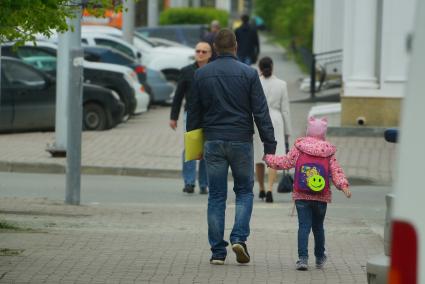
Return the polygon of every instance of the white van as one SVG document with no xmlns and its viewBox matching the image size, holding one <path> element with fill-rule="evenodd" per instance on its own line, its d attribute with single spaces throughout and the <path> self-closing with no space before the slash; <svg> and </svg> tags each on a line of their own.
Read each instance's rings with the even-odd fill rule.
<svg viewBox="0 0 425 284">
<path fill-rule="evenodd" d="M 425 82 L 424 78 L 425 70 L 425 1 L 417 1 L 416 20 L 410 63 L 406 93 L 403 103 L 399 142 L 398 162 L 394 186 L 395 195 L 392 212 L 392 226 L 391 249 L 390 268 L 388 279 L 390 284 L 425 284 L 425 184 L 422 180 L 424 174 L 425 154 L 425 129 L 423 119 L 425 104 Z"/>
</svg>

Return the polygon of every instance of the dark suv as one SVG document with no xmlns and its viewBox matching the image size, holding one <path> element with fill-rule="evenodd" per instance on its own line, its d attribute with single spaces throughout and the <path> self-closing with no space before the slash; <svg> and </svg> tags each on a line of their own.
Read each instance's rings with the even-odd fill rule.
<svg viewBox="0 0 425 284">
<path fill-rule="evenodd" d="M 133 114 L 137 104 L 135 96 L 135 92 L 132 87 L 127 81 L 122 73 L 111 70 L 99 69 L 94 67 L 84 66 L 84 77 L 85 83 L 93 84 L 96 85 L 113 90 L 118 94 L 125 106 L 125 116 L 128 117 L 128 115 Z M 39 46 L 28 46 L 26 45 L 15 48 L 11 45 L 5 45 L 1 46 L 1 55 L 18 58 L 32 65 L 38 69 L 47 73 L 52 76 L 56 77 L 56 56 L 57 46 L 53 44 L 50 46 L 42 46 L 41 41 Z M 43 64 L 38 64 L 41 62 L 40 58 L 43 58 Z"/>
<path fill-rule="evenodd" d="M 168 25 L 153 27 L 137 27 L 135 31 L 147 37 L 162 38 L 180 43 L 190 47 L 194 47 L 204 36 L 208 31 L 208 25 Z"/>
<path fill-rule="evenodd" d="M 0 117 L 0 132 L 9 132 L 35 130 L 47 130 L 54 129 L 55 125 L 56 101 L 56 80 L 51 76 L 18 59 L 7 57 L 1 57 L 1 78 Z M 83 127 L 87 130 L 101 130 L 108 129 L 113 127 L 122 121 L 124 112 L 124 105 L 120 100 L 117 94 L 111 90 L 97 86 L 84 83 L 82 100 L 83 106 Z"/>
</svg>

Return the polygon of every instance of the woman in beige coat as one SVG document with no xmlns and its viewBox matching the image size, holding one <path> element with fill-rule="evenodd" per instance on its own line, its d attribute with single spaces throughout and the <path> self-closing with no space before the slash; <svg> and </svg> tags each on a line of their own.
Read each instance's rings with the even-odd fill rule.
<svg viewBox="0 0 425 284">
<path fill-rule="evenodd" d="M 259 62 L 259 66 L 261 74 L 260 80 L 266 97 L 271 119 L 273 124 L 275 137 L 277 144 L 276 155 L 285 155 L 288 143 L 288 139 L 292 132 L 291 127 L 289 105 L 289 101 L 286 82 L 273 75 L 273 60 L 269 57 L 264 57 Z M 259 198 L 263 199 L 266 198 L 266 202 L 273 202 L 272 190 L 276 179 L 276 170 L 269 168 L 268 171 L 268 189 L 266 194 L 264 183 L 265 169 L 265 165 L 262 159 L 263 151 L 263 147 L 257 131 L 254 137 L 254 161 L 256 165 L 256 174 L 260 189 Z"/>
</svg>

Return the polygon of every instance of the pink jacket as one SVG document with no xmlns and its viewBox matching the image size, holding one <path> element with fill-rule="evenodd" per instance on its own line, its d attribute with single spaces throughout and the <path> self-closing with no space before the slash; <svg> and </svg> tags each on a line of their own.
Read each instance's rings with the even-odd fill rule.
<svg viewBox="0 0 425 284">
<path fill-rule="evenodd" d="M 282 156 L 266 155 L 265 158 L 266 163 L 272 168 L 277 169 L 287 169 L 294 168 L 301 152 L 314 156 L 325 157 L 329 157 L 330 159 L 329 169 L 331 173 L 332 180 L 335 186 L 340 190 L 349 187 L 349 184 L 342 169 L 337 161 L 335 157 L 336 147 L 332 144 L 330 142 L 311 137 L 302 137 L 297 139 L 294 145 L 286 156 Z M 295 200 L 315 200 L 325 202 L 331 202 L 331 190 L 326 191 L 321 194 L 311 194 L 300 192 L 294 190 L 292 197 Z"/>
</svg>

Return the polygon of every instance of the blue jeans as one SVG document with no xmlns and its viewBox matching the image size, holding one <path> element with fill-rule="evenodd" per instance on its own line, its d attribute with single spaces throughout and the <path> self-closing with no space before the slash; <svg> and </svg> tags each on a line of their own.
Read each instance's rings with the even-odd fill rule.
<svg viewBox="0 0 425 284">
<path fill-rule="evenodd" d="M 296 200 L 295 203 L 297 209 L 299 226 L 298 231 L 298 252 L 299 258 L 308 258 L 308 245 L 309 235 L 311 230 L 313 231 L 315 247 L 314 250 L 314 254 L 316 258 L 324 256 L 325 250 L 324 220 L 325 218 L 327 207 L 327 203 L 318 201 L 306 200 Z"/>
<path fill-rule="evenodd" d="M 188 185 L 195 185 L 196 181 L 196 167 L 197 161 L 195 160 L 185 162 L 185 152 L 183 149 L 182 158 L 182 174 L 184 181 L 185 186 Z M 198 180 L 199 186 L 200 188 L 209 186 L 208 185 L 206 170 L 205 163 L 204 159 L 203 159 L 199 161 L 198 176 Z M 183 121 L 183 128 L 184 132 L 186 132 L 186 128 L 187 112 L 184 112 Z"/>
<path fill-rule="evenodd" d="M 196 167 L 197 161 L 195 160 L 185 162 L 185 152 L 183 149 L 182 159 L 182 163 L 183 163 L 182 167 L 183 169 L 182 173 L 185 185 L 195 185 L 196 181 Z M 203 159 L 199 161 L 198 174 L 198 180 L 199 186 L 200 188 L 208 186 L 207 175 L 206 171 L 205 160 Z"/>
<path fill-rule="evenodd" d="M 227 195 L 228 172 L 229 166 L 231 168 L 234 181 L 234 185 L 233 190 L 236 195 L 235 219 L 233 228 L 230 237 L 230 243 L 245 242 L 250 232 L 250 221 L 253 205 L 254 166 L 253 165 L 253 146 L 252 142 L 243 142 L 215 140 L 213 141 L 206 141 L 204 147 L 204 158 L 206 163 L 209 186 L 208 211 L 208 236 L 213 257 L 226 257 L 227 253 L 226 247 L 229 243 L 224 240 L 225 219 L 225 215 Z"/>
</svg>

